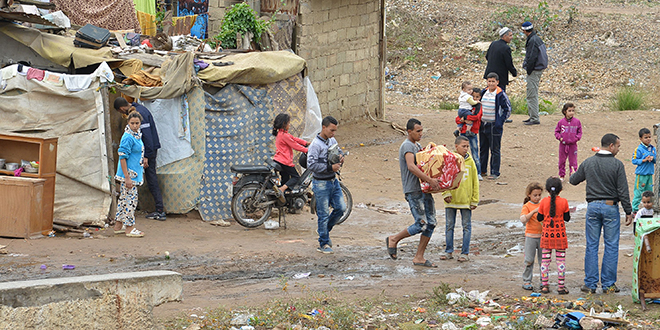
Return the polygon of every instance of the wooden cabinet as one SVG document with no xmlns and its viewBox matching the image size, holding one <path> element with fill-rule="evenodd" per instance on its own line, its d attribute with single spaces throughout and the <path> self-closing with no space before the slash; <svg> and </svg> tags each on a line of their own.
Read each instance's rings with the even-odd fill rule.
<svg viewBox="0 0 660 330">
<path fill-rule="evenodd" d="M 39 232 L 52 230 L 53 213 L 54 207 L 55 184 L 57 151 L 57 138 L 41 138 L 20 136 L 6 135 L 0 134 L 0 158 L 4 158 L 7 163 L 21 163 L 22 160 L 39 162 L 39 168 L 37 173 L 31 173 L 23 172 L 20 177 L 27 178 L 34 178 L 43 179 L 43 195 L 40 203 L 41 207 L 41 216 L 42 220 L 39 224 L 35 226 L 41 229 L 30 233 L 31 236 Z M 0 175 L 6 175 L 13 176 L 13 171 L 0 169 Z M 0 222 L 5 221 L 1 216 L 6 212 L 3 208 L 3 204 L 0 203 Z M 0 195 L 0 199 L 5 199 L 7 190 L 3 189 L 3 195 Z M 35 205 L 30 201 L 25 200 L 26 204 Z M 8 181 L 0 181 L 0 184 L 6 184 Z M 6 234 L 0 231 L 0 237 Z"/>
<path fill-rule="evenodd" d="M 46 179 L 25 178 L 4 176 L 0 176 L 0 236 L 29 238 L 29 237 L 41 235 L 43 231 L 48 231 L 52 230 L 52 218 L 48 222 L 43 215 L 44 185 Z"/>
</svg>

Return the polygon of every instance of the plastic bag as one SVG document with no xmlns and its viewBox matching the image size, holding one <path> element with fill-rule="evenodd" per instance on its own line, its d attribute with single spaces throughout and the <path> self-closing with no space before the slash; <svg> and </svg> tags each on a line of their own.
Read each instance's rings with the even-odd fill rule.
<svg viewBox="0 0 660 330">
<path fill-rule="evenodd" d="M 317 134 L 320 133 L 321 129 L 322 116 L 318 99 L 310 80 L 309 77 L 305 77 L 303 82 L 305 86 L 306 92 L 306 108 L 305 123 L 304 130 L 300 138 L 309 141 L 316 137 Z"/>
</svg>

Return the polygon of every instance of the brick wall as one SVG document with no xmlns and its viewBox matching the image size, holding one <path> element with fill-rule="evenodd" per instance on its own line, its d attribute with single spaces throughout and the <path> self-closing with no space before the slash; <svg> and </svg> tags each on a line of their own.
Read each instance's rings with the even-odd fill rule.
<svg viewBox="0 0 660 330">
<path fill-rule="evenodd" d="M 331 115 L 342 121 L 352 120 L 366 116 L 366 111 L 369 110 L 372 116 L 382 118 L 382 97 L 381 86 L 382 72 L 379 57 L 380 38 L 381 4 L 380 0 L 300 0 L 296 41 L 296 53 L 307 61 L 308 73 L 317 94 L 323 115 Z"/>
</svg>

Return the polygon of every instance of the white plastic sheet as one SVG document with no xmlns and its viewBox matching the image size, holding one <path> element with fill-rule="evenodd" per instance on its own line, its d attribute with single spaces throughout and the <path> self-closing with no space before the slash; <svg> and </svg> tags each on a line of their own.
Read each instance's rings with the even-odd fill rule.
<svg viewBox="0 0 660 330">
<path fill-rule="evenodd" d="M 300 138 L 305 140 L 310 141 L 321 131 L 321 126 L 322 116 L 320 107 L 318 99 L 310 80 L 309 77 L 305 77 L 303 82 L 305 86 L 306 92 L 306 99 L 307 109 L 305 119 L 305 128 L 302 134 Z"/>
</svg>

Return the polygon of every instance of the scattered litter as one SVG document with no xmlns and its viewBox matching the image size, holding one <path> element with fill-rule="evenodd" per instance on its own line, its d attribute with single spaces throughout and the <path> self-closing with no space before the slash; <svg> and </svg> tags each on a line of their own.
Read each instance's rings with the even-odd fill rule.
<svg viewBox="0 0 660 330">
<path fill-rule="evenodd" d="M 475 322 L 480 326 L 483 327 L 490 325 L 492 321 L 490 317 L 484 316 L 483 317 L 479 317 Z"/>
<path fill-rule="evenodd" d="M 523 252 L 524 251 L 524 247 L 522 244 L 518 244 L 513 247 L 507 250 L 507 254 L 510 255 L 518 254 Z"/>
<path fill-rule="evenodd" d="M 445 322 L 447 323 L 443 323 L 441 327 L 442 330 L 459 330 L 459 328 L 452 322 Z"/>
<path fill-rule="evenodd" d="M 550 327 L 554 326 L 555 322 L 554 321 L 547 318 L 543 315 L 539 314 L 534 324 L 534 325 L 538 325 L 544 327 Z"/>
<path fill-rule="evenodd" d="M 530 296 L 533 297 L 541 297 L 541 293 L 535 292 L 533 293 L 531 293 Z"/>
<path fill-rule="evenodd" d="M 75 265 L 68 265 L 64 264 L 66 265 L 62 265 L 63 270 L 71 270 L 75 269 Z"/>
<path fill-rule="evenodd" d="M 500 185 L 508 185 L 508 183 L 506 182 L 502 182 L 500 181 L 495 184 Z"/>
<path fill-rule="evenodd" d="M 3 245 L 0 245 L 0 254 L 8 254 L 7 246 Z"/>
<path fill-rule="evenodd" d="M 209 222 L 209 224 L 217 226 L 226 227 L 230 226 L 231 224 L 229 222 L 222 220 L 217 220 L 215 221 Z"/>
<path fill-rule="evenodd" d="M 270 219 L 266 221 L 265 220 L 264 225 L 265 229 L 270 230 L 278 229 L 280 226 L 279 227 L 279 222 L 275 220 Z"/>
<path fill-rule="evenodd" d="M 309 272 L 305 273 L 299 273 L 292 276 L 293 279 L 300 279 L 309 277 L 311 273 Z"/>
<path fill-rule="evenodd" d="M 170 255 L 169 251 L 165 251 L 165 257 L 166 259 L 170 259 Z"/>
<path fill-rule="evenodd" d="M 580 326 L 585 330 L 599 330 L 604 328 L 604 323 L 602 320 L 593 318 L 594 317 L 586 316 L 579 320 L 579 322 Z"/>
<path fill-rule="evenodd" d="M 231 325 L 246 325 L 248 324 L 250 319 L 254 317 L 253 316 L 252 314 L 236 314 L 232 319 L 230 322 Z"/>
<path fill-rule="evenodd" d="M 519 228 L 523 228 L 525 226 L 519 221 L 521 220 L 517 219 L 515 220 L 511 220 L 506 223 L 506 227 L 509 229 Z"/>
<path fill-rule="evenodd" d="M 369 207 L 363 203 L 360 203 L 356 205 L 353 207 L 358 208 L 365 209 Z"/>
<path fill-rule="evenodd" d="M 354 278 L 354 276 L 348 276 L 344 278 L 347 280 L 353 280 Z"/>
<path fill-rule="evenodd" d="M 44 264 L 43 263 L 40 267 L 40 269 L 45 270 L 47 269 L 47 266 Z"/>
</svg>

